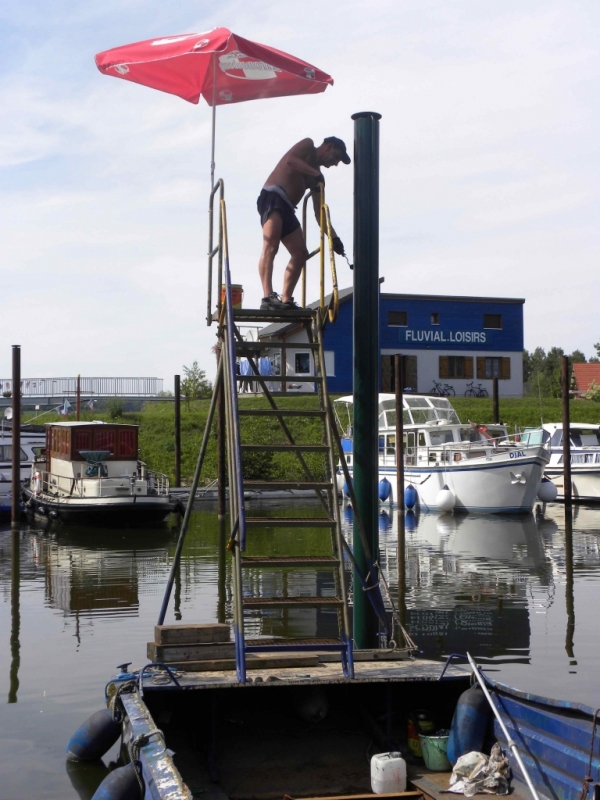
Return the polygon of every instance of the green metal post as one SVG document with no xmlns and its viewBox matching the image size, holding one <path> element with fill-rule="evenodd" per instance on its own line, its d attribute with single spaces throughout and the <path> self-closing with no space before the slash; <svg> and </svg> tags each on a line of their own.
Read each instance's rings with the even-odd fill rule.
<svg viewBox="0 0 600 800">
<path fill-rule="evenodd" d="M 353 478 L 357 509 L 362 519 L 373 559 L 377 562 L 379 555 L 378 524 L 378 401 L 379 379 L 379 122 L 381 115 L 374 112 L 363 112 L 352 115 L 355 124 L 354 159 L 354 298 L 353 302 L 354 394 Z M 378 647 L 378 618 L 361 586 L 359 578 L 354 574 L 353 634 L 357 649 Z M 365 577 L 370 570 L 356 522 L 354 522 L 353 547 L 357 565 Z M 377 581 L 377 577 L 371 574 L 369 583 Z"/>
</svg>

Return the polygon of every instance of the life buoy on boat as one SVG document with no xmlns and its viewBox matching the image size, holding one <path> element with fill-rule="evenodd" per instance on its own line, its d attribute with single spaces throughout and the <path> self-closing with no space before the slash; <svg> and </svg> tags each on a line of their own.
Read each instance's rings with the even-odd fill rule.
<svg viewBox="0 0 600 800">
<path fill-rule="evenodd" d="M 41 487 L 41 476 L 39 470 L 34 473 L 32 484 L 32 490 L 35 496 L 40 493 Z"/>
<path fill-rule="evenodd" d="M 116 742 L 121 734 L 122 727 L 120 723 L 115 720 L 112 713 L 109 709 L 101 709 L 90 716 L 71 738 L 67 745 L 66 751 L 68 761 L 94 761 L 102 757 Z"/>
</svg>

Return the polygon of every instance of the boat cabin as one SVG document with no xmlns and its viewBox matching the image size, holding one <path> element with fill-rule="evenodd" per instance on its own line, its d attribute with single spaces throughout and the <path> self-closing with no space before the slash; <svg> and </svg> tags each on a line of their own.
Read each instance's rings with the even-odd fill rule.
<svg viewBox="0 0 600 800">
<path fill-rule="evenodd" d="M 61 496 L 79 496 L 98 497 L 114 494 L 115 490 L 144 496 L 148 492 L 145 465 L 138 460 L 138 425 L 118 424 L 95 421 L 91 422 L 72 422 L 50 423 L 46 425 L 46 449 L 33 465 L 33 473 L 37 472 L 42 490 Z"/>
</svg>

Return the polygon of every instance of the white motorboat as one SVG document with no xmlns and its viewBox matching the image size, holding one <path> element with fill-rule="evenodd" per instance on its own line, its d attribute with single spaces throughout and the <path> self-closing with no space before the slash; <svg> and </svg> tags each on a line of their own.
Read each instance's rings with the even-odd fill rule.
<svg viewBox="0 0 600 800">
<path fill-rule="evenodd" d="M 0 426 L 0 516 L 10 515 L 12 504 L 12 430 L 9 424 L 3 422 Z M 28 425 L 22 425 L 20 435 L 20 480 L 24 482 L 29 476 L 31 466 L 36 456 L 40 454 L 45 445 L 45 433 L 33 430 Z"/>
<path fill-rule="evenodd" d="M 510 436 L 504 425 L 487 425 L 463 424 L 447 399 L 420 395 L 404 395 L 403 400 L 405 488 L 414 487 L 415 504 L 426 510 L 451 510 L 493 513 L 526 513 L 532 510 L 545 466 L 549 460 L 549 452 L 540 444 L 525 444 L 516 436 Z M 381 500 L 393 502 L 396 489 L 396 424 L 395 395 L 379 394 L 379 495 Z M 344 437 L 342 442 L 350 474 L 353 468 L 352 437 L 352 395 L 335 400 L 336 416 Z M 339 486 L 343 487 L 344 479 L 341 473 L 338 477 Z"/>
<path fill-rule="evenodd" d="M 600 424 L 576 423 L 571 422 L 570 427 L 572 496 L 574 500 L 586 502 L 600 502 Z M 546 423 L 539 429 L 525 429 L 522 439 L 530 444 L 543 444 L 550 456 L 550 461 L 545 470 L 545 476 L 554 483 L 558 491 L 558 500 L 564 500 L 563 451 L 563 423 Z"/>
<path fill-rule="evenodd" d="M 176 503 L 170 496 L 168 479 L 165 475 L 149 470 L 144 462 L 138 460 L 138 426 L 95 422 L 68 422 L 47 424 L 43 453 L 32 463 L 29 483 L 23 490 L 26 509 L 38 515 L 68 523 L 121 524 L 143 524 L 161 521 L 176 508 Z"/>
</svg>

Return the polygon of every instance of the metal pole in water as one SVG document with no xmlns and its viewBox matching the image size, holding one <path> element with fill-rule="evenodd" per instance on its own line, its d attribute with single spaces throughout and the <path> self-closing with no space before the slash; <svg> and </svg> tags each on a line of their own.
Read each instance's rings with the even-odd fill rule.
<svg viewBox="0 0 600 800">
<path fill-rule="evenodd" d="M 175 487 L 181 487 L 181 388 L 180 375 L 174 375 L 174 428 L 175 444 L 174 455 L 175 459 L 174 478 Z"/>
<path fill-rule="evenodd" d="M 565 594 L 567 618 L 566 638 L 565 647 L 567 655 L 571 659 L 575 659 L 574 650 L 575 615 L 574 598 L 574 575 L 573 552 L 572 508 L 573 507 L 568 504 L 565 508 Z"/>
<path fill-rule="evenodd" d="M 397 479 L 396 493 L 397 503 L 399 513 L 404 510 L 404 462 L 403 439 L 403 396 L 404 380 L 403 357 L 401 354 L 396 354 L 394 358 L 396 425 L 396 457 Z"/>
<path fill-rule="evenodd" d="M 20 516 L 21 470 L 20 454 L 21 410 L 21 354 L 20 345 L 12 345 L 12 476 L 11 523 L 12 527 L 18 527 Z"/>
<path fill-rule="evenodd" d="M 572 505 L 572 500 L 571 459 L 570 438 L 570 414 L 569 397 L 570 379 L 569 360 L 568 356 L 563 356 L 561 364 L 562 413 L 563 445 L 563 481 L 564 485 L 563 492 L 564 501 L 565 505 Z"/>
<path fill-rule="evenodd" d="M 81 377 L 79 373 L 77 377 L 76 392 L 76 421 L 80 421 L 81 411 Z"/>
<path fill-rule="evenodd" d="M 493 422 L 498 425 L 500 421 L 499 408 L 499 392 L 498 377 L 493 377 Z"/>
<path fill-rule="evenodd" d="M 16 703 L 19 684 L 18 672 L 20 665 L 20 530 L 13 529 L 11 534 L 12 538 L 11 549 L 11 627 L 10 640 L 11 660 L 9 678 L 9 685 L 8 704 Z"/>
<path fill-rule="evenodd" d="M 381 115 L 374 112 L 360 112 L 352 116 L 354 127 L 354 291 L 353 299 L 354 403 L 353 479 L 357 510 L 361 517 L 374 561 L 379 558 L 378 519 L 378 401 L 379 377 L 379 122 Z M 365 593 L 359 589 L 354 594 L 353 617 L 353 634 L 358 649 L 378 647 L 378 618 Z M 358 567 L 365 576 L 371 572 L 355 518 L 353 537 L 353 548 Z M 360 579 L 355 572 L 354 587 L 361 587 Z M 371 576 L 371 582 L 375 583 L 378 576 Z"/>
</svg>

